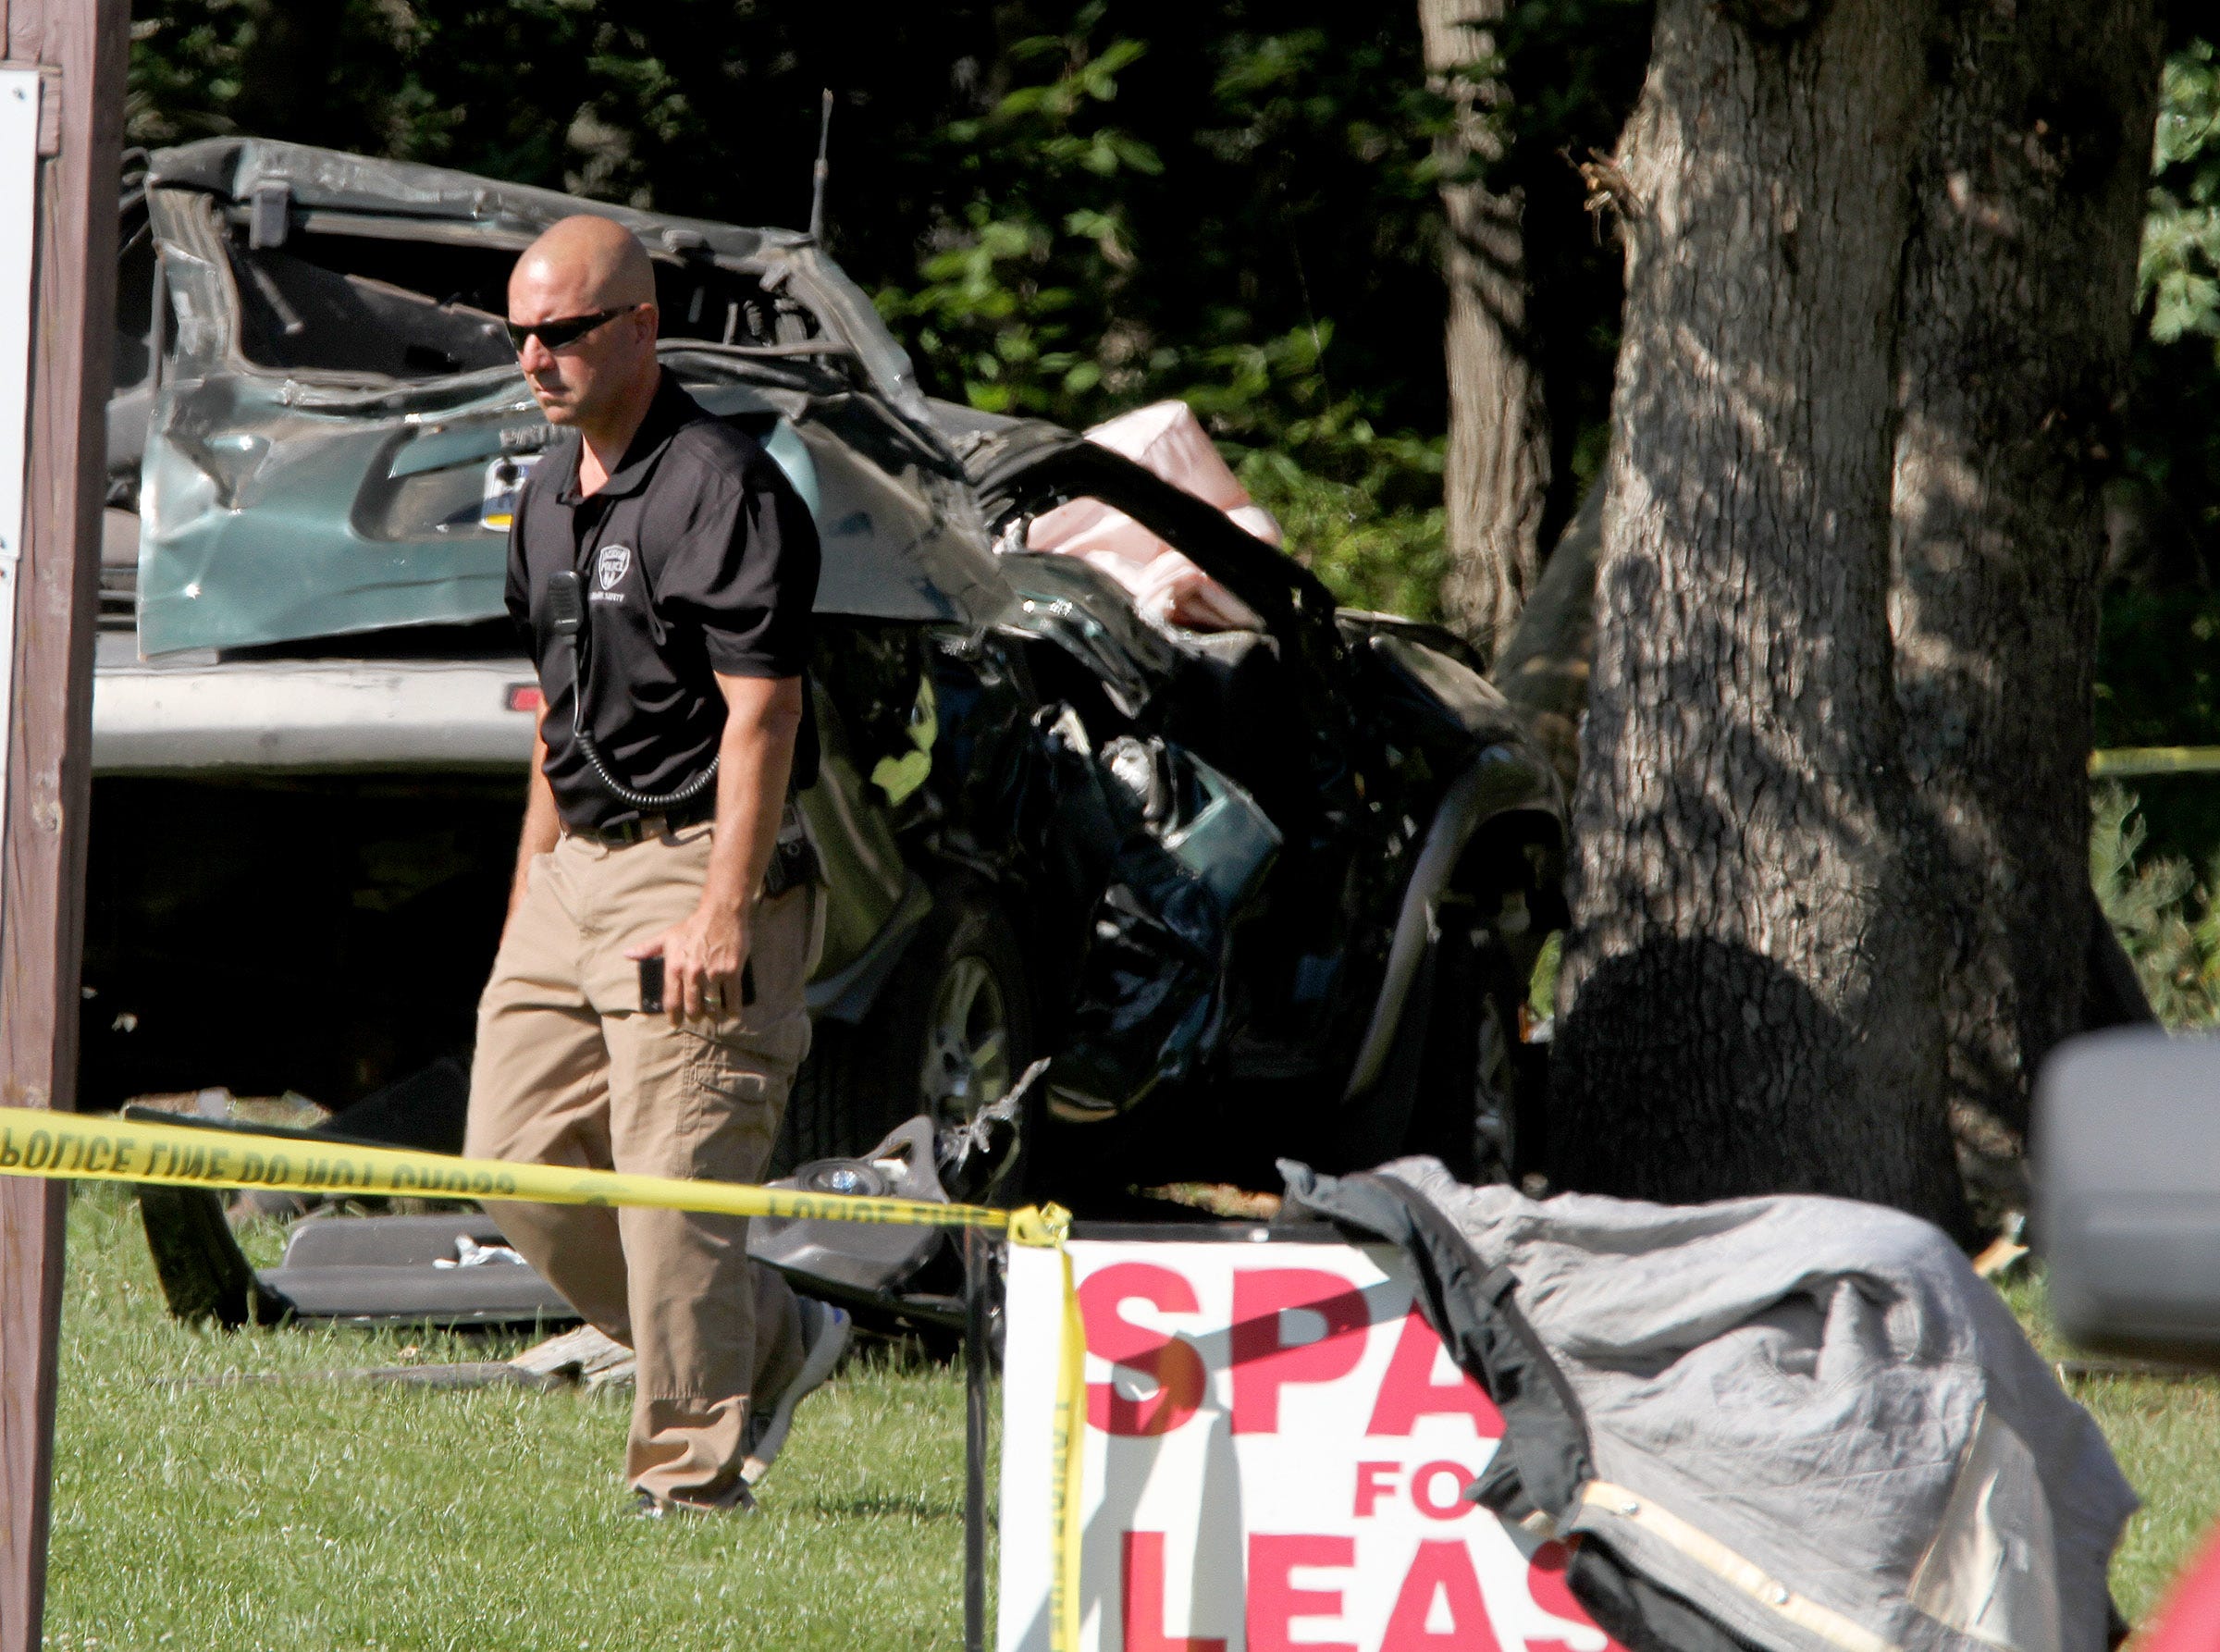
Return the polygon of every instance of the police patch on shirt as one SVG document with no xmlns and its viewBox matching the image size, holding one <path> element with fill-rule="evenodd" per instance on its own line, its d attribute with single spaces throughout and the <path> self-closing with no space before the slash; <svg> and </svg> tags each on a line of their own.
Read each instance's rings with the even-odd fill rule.
<svg viewBox="0 0 2220 1652">
<path fill-rule="evenodd" d="M 601 591 L 612 591 L 624 578 L 631 565 L 633 553 L 630 548 L 623 545 L 613 545 L 601 548 L 598 559 L 598 581 Z"/>
</svg>

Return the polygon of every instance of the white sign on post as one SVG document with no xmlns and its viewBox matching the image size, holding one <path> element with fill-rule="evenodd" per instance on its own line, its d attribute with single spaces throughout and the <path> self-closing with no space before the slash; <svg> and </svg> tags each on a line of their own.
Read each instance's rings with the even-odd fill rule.
<svg viewBox="0 0 2220 1652">
<path fill-rule="evenodd" d="M 25 491 L 30 409 L 30 357 L 41 82 L 37 70 L 0 69 L 0 727 L 12 732 L 13 659 L 19 565 L 25 536 Z M 0 822 L 6 817 L 6 750 L 0 745 Z"/>
<path fill-rule="evenodd" d="M 1494 1456 L 1503 1427 L 1498 1412 L 1415 1311 L 1409 1264 L 1392 1249 L 1301 1243 L 1075 1243 L 1068 1245 L 1087 1343 L 1079 1582 L 1080 1646 L 1104 1652 L 1619 1652 L 1569 1595 L 1562 1545 L 1509 1527 L 1461 1496 Z M 1001 1652 L 1050 1652 L 1054 1420 L 1063 1298 L 1062 1261 L 1053 1250 L 1011 1248 L 1002 1459 L 1000 1633 Z"/>
</svg>

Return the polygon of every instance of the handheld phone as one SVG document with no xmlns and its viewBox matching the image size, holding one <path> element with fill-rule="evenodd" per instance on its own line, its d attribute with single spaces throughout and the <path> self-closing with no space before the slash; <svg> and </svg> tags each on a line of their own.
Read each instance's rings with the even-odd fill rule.
<svg viewBox="0 0 2220 1652">
<path fill-rule="evenodd" d="M 639 979 L 639 1005 L 643 1013 L 661 1013 L 664 1008 L 664 960 L 659 955 L 637 960 Z M 742 1008 L 752 1006 L 756 1001 L 757 992 L 751 959 L 744 962 L 740 978 L 740 997 Z"/>
</svg>

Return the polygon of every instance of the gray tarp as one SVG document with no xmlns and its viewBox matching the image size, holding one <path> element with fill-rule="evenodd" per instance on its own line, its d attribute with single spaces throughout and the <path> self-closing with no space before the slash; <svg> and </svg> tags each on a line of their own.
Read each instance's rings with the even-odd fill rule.
<svg viewBox="0 0 2220 1652">
<path fill-rule="evenodd" d="M 1289 1165 L 1290 1190 L 1303 1206 L 1404 1240 L 1446 1288 L 1440 1306 L 1451 1319 L 1493 1312 L 1482 1275 L 1516 1279 L 1511 1297 L 1570 1387 L 1586 1438 L 1585 1479 L 1551 1515 L 1560 1530 L 1594 1533 L 1633 1570 L 1696 1605 L 1743 1640 L 1778 1651 L 2099 1652 L 2107 1643 L 2109 1556 L 2136 1501 L 2091 1418 L 2065 1395 L 1997 1294 L 1937 1228 L 1892 1210 L 1824 1197 L 1770 1197 L 1679 1208 L 1572 1194 L 1536 1202 L 1506 1187 L 1462 1187 L 1432 1159 L 1411 1159 L 1338 1182 Z"/>
</svg>

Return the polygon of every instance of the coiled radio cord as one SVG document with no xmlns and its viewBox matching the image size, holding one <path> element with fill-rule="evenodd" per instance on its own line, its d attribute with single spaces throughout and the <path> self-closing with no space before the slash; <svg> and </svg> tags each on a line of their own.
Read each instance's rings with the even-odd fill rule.
<svg viewBox="0 0 2220 1652">
<path fill-rule="evenodd" d="M 664 811 L 697 799 L 714 783 L 722 756 L 713 756 L 705 770 L 671 794 L 660 795 L 639 792 L 615 779 L 583 724 L 584 684 L 579 639 L 585 624 L 586 610 L 580 574 L 574 570 L 555 573 L 546 586 L 552 630 L 570 653 L 574 737 L 596 777 L 606 790 L 618 800 L 642 811 Z"/>
</svg>

